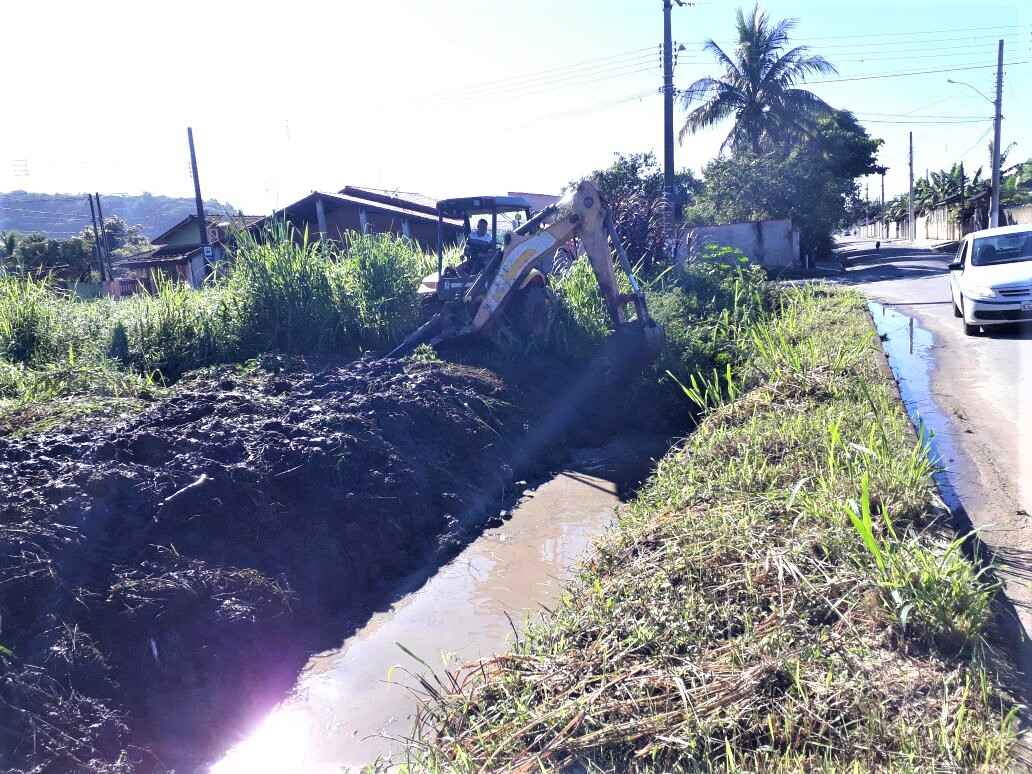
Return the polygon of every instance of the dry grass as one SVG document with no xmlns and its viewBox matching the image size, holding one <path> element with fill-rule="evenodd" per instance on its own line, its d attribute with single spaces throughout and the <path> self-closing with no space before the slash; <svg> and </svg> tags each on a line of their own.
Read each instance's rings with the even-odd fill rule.
<svg viewBox="0 0 1032 774">
<path fill-rule="evenodd" d="M 1014 734 L 1014 714 L 994 683 L 982 634 L 994 589 L 944 545 L 926 445 L 914 437 L 892 386 L 879 369 L 876 341 L 859 296 L 804 289 L 788 294 L 778 315 L 750 331 L 735 401 L 712 408 L 694 435 L 662 461 L 650 482 L 586 564 L 551 616 L 528 626 L 511 652 L 425 684 L 428 694 L 409 753 L 411 770 L 439 771 L 918 771 L 1005 770 Z M 871 514 L 871 533 L 900 564 L 887 576 L 851 522 L 849 514 Z"/>
</svg>

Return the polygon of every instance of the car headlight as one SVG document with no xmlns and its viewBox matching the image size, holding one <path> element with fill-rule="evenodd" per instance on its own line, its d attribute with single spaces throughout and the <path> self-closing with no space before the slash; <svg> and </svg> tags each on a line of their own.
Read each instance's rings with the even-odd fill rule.
<svg viewBox="0 0 1032 774">
<path fill-rule="evenodd" d="M 987 286 L 969 286 L 967 289 L 967 295 L 975 299 L 991 299 L 996 297 L 997 295 L 996 291 L 991 287 Z"/>
</svg>

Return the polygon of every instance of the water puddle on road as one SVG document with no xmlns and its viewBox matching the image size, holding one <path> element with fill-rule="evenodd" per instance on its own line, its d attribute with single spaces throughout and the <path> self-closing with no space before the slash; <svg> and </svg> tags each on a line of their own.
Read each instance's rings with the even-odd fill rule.
<svg viewBox="0 0 1032 774">
<path fill-rule="evenodd" d="M 612 442 L 604 448 L 574 452 L 569 468 L 547 481 L 518 503 L 509 521 L 486 531 L 417 590 L 399 599 L 387 612 L 378 613 L 340 648 L 312 657 L 298 680 L 294 692 L 248 737 L 211 768 L 212 774 L 310 773 L 339 772 L 349 767 L 356 770 L 375 759 L 396 752 L 401 745 L 387 737 L 406 737 L 413 729 L 415 675 L 430 672 L 398 647 L 398 642 L 437 671 L 502 651 L 513 635 L 511 619 L 516 625 L 558 600 L 562 585 L 591 544 L 615 519 L 616 510 L 631 483 L 640 481 L 669 446 L 669 439 L 649 438 Z"/>
<path fill-rule="evenodd" d="M 934 399 L 932 383 L 934 360 L 932 349 L 936 344 L 933 334 L 919 325 L 914 318 L 899 312 L 886 305 L 871 301 L 868 304 L 907 412 L 919 433 L 923 432 L 931 450 L 931 458 L 940 466 L 934 477 L 944 501 L 955 514 L 962 510 L 960 500 L 953 482 L 958 476 L 970 474 L 960 470 L 967 467 L 953 437 L 954 430 L 949 417 L 945 415 Z"/>
</svg>

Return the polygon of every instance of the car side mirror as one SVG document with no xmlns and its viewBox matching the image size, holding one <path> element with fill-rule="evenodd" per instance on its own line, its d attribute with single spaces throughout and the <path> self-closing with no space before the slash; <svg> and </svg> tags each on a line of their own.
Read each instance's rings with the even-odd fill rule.
<svg viewBox="0 0 1032 774">
<path fill-rule="evenodd" d="M 963 268 L 963 263 L 959 261 L 952 261 L 948 266 L 949 271 L 961 271 Z"/>
</svg>

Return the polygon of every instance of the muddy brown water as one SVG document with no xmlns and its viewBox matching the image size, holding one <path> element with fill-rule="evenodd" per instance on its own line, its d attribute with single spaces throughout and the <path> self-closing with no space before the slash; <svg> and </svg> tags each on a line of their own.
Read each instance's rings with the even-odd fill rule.
<svg viewBox="0 0 1032 774">
<path fill-rule="evenodd" d="M 615 520 L 617 508 L 670 445 L 670 439 L 651 437 L 615 440 L 600 448 L 573 452 L 567 468 L 524 495 L 512 510 L 512 518 L 487 530 L 419 588 L 401 596 L 390 609 L 379 613 L 338 648 L 312 657 L 299 677 L 294 691 L 251 732 L 210 769 L 212 774 L 307 772 L 314 774 L 360 768 L 378 757 L 398 756 L 402 738 L 412 733 L 417 675 L 429 676 L 429 669 L 400 648 L 399 643 L 437 671 L 500 652 L 512 641 L 513 629 L 559 599 L 564 584 L 595 539 Z"/>
</svg>

